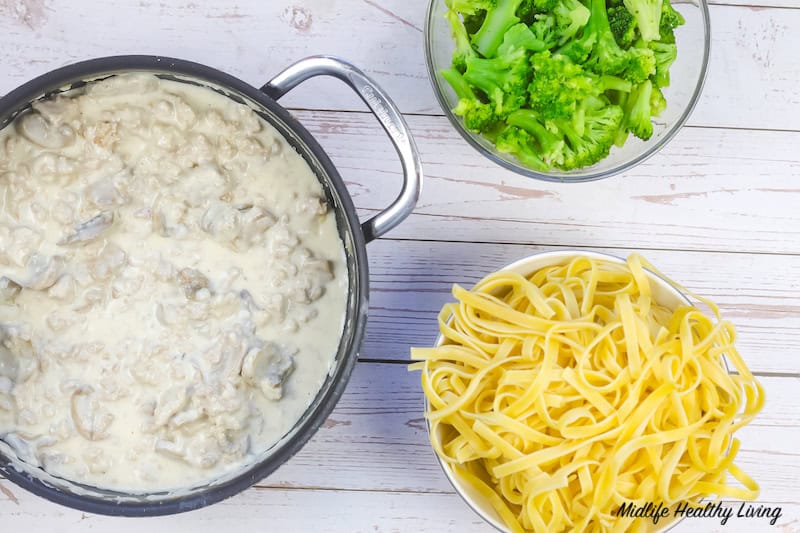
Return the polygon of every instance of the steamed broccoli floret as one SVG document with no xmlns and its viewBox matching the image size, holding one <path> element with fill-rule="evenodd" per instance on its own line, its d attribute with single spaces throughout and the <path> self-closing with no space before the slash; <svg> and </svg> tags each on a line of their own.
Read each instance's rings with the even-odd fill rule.
<svg viewBox="0 0 800 533">
<path fill-rule="evenodd" d="M 467 31 L 458 15 L 456 11 L 447 11 L 446 16 L 451 25 L 451 33 L 456 46 L 452 55 L 452 66 L 463 73 L 466 68 L 466 60 L 471 57 L 475 57 L 478 55 L 473 48 Z"/>
<path fill-rule="evenodd" d="M 625 126 L 633 135 L 647 141 L 652 135 L 653 131 L 653 127 L 651 119 L 651 99 L 653 86 L 651 81 L 648 80 L 643 83 L 633 88 L 628 96 L 625 108 Z"/>
<path fill-rule="evenodd" d="M 623 48 L 627 49 L 636 41 L 637 35 L 637 29 L 635 20 L 631 13 L 623 6 L 613 7 L 608 9 L 608 16 L 610 28 L 618 45 Z"/>
<path fill-rule="evenodd" d="M 652 76 L 656 71 L 656 61 L 653 51 L 648 48 L 642 48 L 635 46 L 627 50 L 628 58 L 626 66 L 622 74 L 623 77 L 635 84 L 640 83 Z"/>
<path fill-rule="evenodd" d="M 611 31 L 604 0 L 591 0 L 590 8 L 591 16 L 580 37 L 571 40 L 558 51 L 568 56 L 577 63 L 585 63 L 585 66 L 600 74 L 620 75 L 635 83 L 645 79 L 654 72 L 655 64 L 651 53 L 641 51 L 634 48 L 627 50 L 620 48 Z"/>
<path fill-rule="evenodd" d="M 466 127 L 473 131 L 480 132 L 488 128 L 498 120 L 494 110 L 494 106 L 483 102 L 478 99 L 474 92 L 458 70 L 452 68 L 441 71 L 441 75 L 453 88 L 459 99 L 457 106 L 453 110 L 455 114 L 461 116 Z"/>
<path fill-rule="evenodd" d="M 514 154 L 522 164 L 538 170 L 557 168 L 567 170 L 593 165 L 607 156 L 614 143 L 621 145 L 630 133 L 645 140 L 653 135 L 654 125 L 651 118 L 665 111 L 667 103 L 660 88 L 669 85 L 669 71 L 676 57 L 674 28 L 684 23 L 683 17 L 673 9 L 670 0 L 446 0 L 456 50 L 453 55 L 452 67 L 441 72 L 441 76 L 451 85 L 459 100 L 453 111 L 468 129 L 479 133 L 503 152 Z"/>
<path fill-rule="evenodd" d="M 519 128 L 513 127 L 507 127 L 497 138 L 495 144 L 497 148 L 500 152 L 509 153 L 515 156 L 525 165 L 538 170 L 545 171 L 551 167 L 538 156 L 535 144 L 535 139 L 527 132 Z"/>
<path fill-rule="evenodd" d="M 653 51 L 655 62 L 655 69 L 654 82 L 657 87 L 667 87 L 670 83 L 669 69 L 677 57 L 677 46 L 673 43 L 663 43 L 654 41 L 647 44 L 649 48 Z"/>
<path fill-rule="evenodd" d="M 516 15 L 516 11 L 523 0 L 496 0 L 493 6 L 486 11 L 486 16 L 483 23 L 480 28 L 472 37 L 473 43 L 478 51 L 485 57 L 493 57 L 501 44 L 505 33 L 510 27 L 518 23 L 520 20 Z"/>
<path fill-rule="evenodd" d="M 563 55 L 571 59 L 574 63 L 581 64 L 585 63 L 591 54 L 597 40 L 597 35 L 592 27 L 592 17 L 584 29 L 580 37 L 573 38 L 558 49 L 556 53 Z"/>
<path fill-rule="evenodd" d="M 539 14 L 531 25 L 529 26 L 531 31 L 537 39 L 545 43 L 547 49 L 549 49 L 556 45 L 559 39 L 557 28 L 556 20 L 553 15 L 549 15 Z"/>
<path fill-rule="evenodd" d="M 533 136 L 536 140 L 537 145 L 539 149 L 538 153 L 542 160 L 549 165 L 554 165 L 561 166 L 564 162 L 564 150 L 565 146 L 563 136 L 559 135 L 548 130 L 542 122 L 536 112 L 526 109 L 522 109 L 515 112 L 508 116 L 507 123 L 511 126 L 520 128 Z"/>
<path fill-rule="evenodd" d="M 567 140 L 569 149 L 563 165 L 573 168 L 592 165 L 606 157 L 609 153 L 623 121 L 623 112 L 620 107 L 613 105 L 605 105 L 602 101 L 596 100 L 597 104 L 587 106 L 585 119 L 585 127 L 582 133 L 576 130 L 571 121 L 560 119 L 555 121 L 556 126 L 563 132 Z"/>
<path fill-rule="evenodd" d="M 471 35 L 477 32 L 485 19 L 486 11 L 479 11 L 474 14 L 462 14 L 463 24 L 469 34 Z"/>
<path fill-rule="evenodd" d="M 685 23 L 685 18 L 677 11 L 672 6 L 670 0 L 663 0 L 659 30 L 661 42 L 670 43 L 675 43 L 674 30 Z"/>
<path fill-rule="evenodd" d="M 558 28 L 561 36 L 558 44 L 562 45 L 577 34 L 579 30 L 585 26 L 589 20 L 590 16 L 590 10 L 579 0 L 559 0 L 555 5 L 552 11 L 555 15 Z"/>
<path fill-rule="evenodd" d="M 580 101 L 597 91 L 594 78 L 587 74 L 580 66 L 573 63 L 566 57 L 561 55 L 553 55 L 548 51 L 532 55 L 530 62 L 533 69 L 533 77 L 528 89 L 530 107 L 545 119 L 560 117 L 568 118 L 575 114 Z"/>
<path fill-rule="evenodd" d="M 597 78 L 596 85 L 601 92 L 610 91 L 630 92 L 632 85 L 630 81 L 614 76 L 604 75 Z"/>
<path fill-rule="evenodd" d="M 623 111 L 619 106 L 608 105 L 601 98 L 589 97 L 585 103 L 585 126 L 581 132 L 575 126 L 572 120 L 561 118 L 542 122 L 540 117 L 534 112 L 529 110 L 519 110 L 508 116 L 508 124 L 525 130 L 534 137 L 540 150 L 542 161 L 566 170 L 592 165 L 607 156 L 623 121 Z"/>
<path fill-rule="evenodd" d="M 547 49 L 547 44 L 543 41 L 537 38 L 528 26 L 523 23 L 520 23 L 513 26 L 505 33 L 503 42 L 498 49 L 498 55 L 504 55 L 516 48 L 533 51 L 541 51 Z"/>
<path fill-rule="evenodd" d="M 471 58 L 467 60 L 467 67 L 464 78 L 468 83 L 482 91 L 494 106 L 496 114 L 501 117 L 519 108 L 525 104 L 527 99 L 527 89 L 531 79 L 532 71 L 528 63 L 528 53 L 522 48 L 512 48 L 501 56 L 489 59 L 479 58 Z"/>
<path fill-rule="evenodd" d="M 483 103 L 476 99 L 461 99 L 453 111 L 457 115 L 462 117 L 464 121 L 464 125 L 470 130 L 477 132 L 483 131 L 491 127 L 497 120 L 492 104 Z"/>
<path fill-rule="evenodd" d="M 516 14 L 523 23 L 530 25 L 533 23 L 537 14 L 541 13 L 541 10 L 536 5 L 535 0 L 523 0 L 517 10 Z"/>
<path fill-rule="evenodd" d="M 660 23 L 662 14 L 663 0 L 624 0 L 624 5 L 636 20 L 642 39 L 646 42 L 660 40 Z"/>
<path fill-rule="evenodd" d="M 623 117 L 621 125 L 614 140 L 614 144 L 619 147 L 623 146 L 629 136 L 629 131 L 627 125 L 627 103 L 631 93 L 618 93 L 614 104 L 619 106 L 623 111 Z"/>
<path fill-rule="evenodd" d="M 653 86 L 650 99 L 651 113 L 652 116 L 655 117 L 659 116 L 666 108 L 667 104 L 666 100 L 660 88 L 656 86 Z"/>
<path fill-rule="evenodd" d="M 655 68 L 653 57 L 634 48 L 625 51 L 619 47 L 611 31 L 605 6 L 605 0 L 591 0 L 591 16 L 589 25 L 594 31 L 596 38 L 589 63 L 598 73 L 607 74 L 622 74 L 626 79 L 635 82 L 650 75 Z"/>
<path fill-rule="evenodd" d="M 469 84 L 458 70 L 454 68 L 442 70 L 440 73 L 445 80 L 450 84 L 459 99 L 477 99 L 476 95 Z"/>
<path fill-rule="evenodd" d="M 492 8 L 497 4 L 496 0 L 446 0 L 446 4 L 449 10 L 460 13 L 463 15 L 475 15 L 482 11 L 486 11 Z"/>
</svg>

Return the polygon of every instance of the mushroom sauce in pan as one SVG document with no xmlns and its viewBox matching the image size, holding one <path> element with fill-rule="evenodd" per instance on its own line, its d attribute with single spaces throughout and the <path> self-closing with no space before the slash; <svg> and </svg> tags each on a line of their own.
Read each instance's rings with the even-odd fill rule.
<svg viewBox="0 0 800 533">
<path fill-rule="evenodd" d="M 144 74 L 126 74 L 91 83 L 77 93 L 42 99 L 0 133 L 0 439 L 12 447 L 20 459 L 59 477 L 110 489 L 140 492 L 186 487 L 207 482 L 250 463 L 292 428 L 320 389 L 331 368 L 343 328 L 348 286 L 344 248 L 321 185 L 311 169 L 277 132 L 249 108 L 211 90 Z"/>
</svg>

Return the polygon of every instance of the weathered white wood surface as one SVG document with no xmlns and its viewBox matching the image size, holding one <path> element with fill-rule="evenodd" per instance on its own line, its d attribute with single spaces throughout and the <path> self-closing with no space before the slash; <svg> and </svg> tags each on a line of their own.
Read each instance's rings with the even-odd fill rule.
<svg viewBox="0 0 800 533">
<path fill-rule="evenodd" d="M 57 507 L 49 513 L 42 513 L 33 496 L 22 494 L 18 506 L 9 507 L 0 497 L 0 508 L 5 512 L 14 531 L 39 531 L 43 523 L 52 526 L 47 532 L 59 533 L 76 531 L 109 532 L 188 533 L 228 531 L 295 533 L 414 533 L 423 532 L 446 533 L 492 533 L 496 531 L 485 524 L 454 494 L 424 494 L 409 492 L 297 490 L 256 488 L 218 505 L 185 515 L 142 520 L 113 518 L 92 515 Z M 793 517 L 800 516 L 800 506 L 793 504 L 771 504 L 781 506 L 784 514 L 773 527 L 764 519 L 732 519 L 723 527 L 714 518 L 685 520 L 669 532 L 678 533 L 789 533 L 797 531 L 798 523 Z"/>
<path fill-rule="evenodd" d="M 185 58 L 214 66 L 259 85 L 296 59 L 321 53 L 341 55 L 363 68 L 391 93 L 406 115 L 422 152 L 427 180 L 417 212 L 385 240 L 370 244 L 371 310 L 362 359 L 403 361 L 411 345 L 429 344 L 436 336 L 435 316 L 454 282 L 469 284 L 502 265 L 539 250 L 555 247 L 583 247 L 622 255 L 636 249 L 689 288 L 716 300 L 740 331 L 740 348 L 749 365 L 759 374 L 768 394 L 766 409 L 753 425 L 741 431 L 740 465 L 762 484 L 761 505 L 782 505 L 783 515 L 774 527 L 761 520 L 732 520 L 724 527 L 712 520 L 686 520 L 674 532 L 800 532 L 800 420 L 796 407 L 800 398 L 800 95 L 800 0 L 712 0 L 713 47 L 708 83 L 689 125 L 659 154 L 624 176 L 579 186 L 533 182 L 492 165 L 464 143 L 439 110 L 425 72 L 421 30 L 426 6 L 425 0 L 220 0 L 209 4 L 192 0 L 71 0 L 0 0 L 0 95 L 52 68 L 101 55 L 145 53 Z M 418 379 L 401 364 L 362 362 L 329 421 L 300 453 L 259 486 L 213 507 L 192 513 L 143 521 L 86 515 L 50 504 L 0 479 L 0 531 L 213 531 L 222 530 L 301 532 L 487 532 L 491 530 L 453 493 L 427 444 Z M 399 189 L 399 166 L 392 149 L 372 117 L 350 92 L 332 80 L 313 80 L 284 99 L 333 157 L 364 217 L 385 206 Z"/>
<path fill-rule="evenodd" d="M 90 0 L 3 0 L 0 4 L 0 48 L 3 52 L 0 81 L 1 94 L 38 74 L 81 59 L 114 54 L 147 53 L 190 59 L 225 70 L 259 86 L 290 62 L 315 53 L 335 54 L 346 57 L 369 72 L 391 93 L 404 112 L 441 114 L 426 75 L 421 32 L 426 8 L 426 1 L 383 0 L 293 1 L 222 0 L 211 4 L 189 0 L 172 1 L 156 0 L 94 2 Z M 796 83 L 800 62 L 794 38 L 800 23 L 800 10 L 714 5 L 711 9 L 713 43 L 710 72 L 703 97 L 690 123 L 703 125 L 771 129 L 798 129 L 800 118 L 800 86 Z M 361 109 L 359 100 L 334 81 L 314 81 L 286 99 L 289 105 L 315 109 Z M 784 5 L 798 0 L 758 0 L 760 5 Z"/>
<path fill-rule="evenodd" d="M 422 152 L 426 180 L 418 207 L 412 217 L 391 233 L 392 238 L 425 239 L 536 244 L 630 247 L 641 249 L 677 249 L 800 254 L 800 194 L 800 133 L 688 127 L 658 154 L 621 177 L 582 184 L 543 183 L 501 169 L 466 144 L 444 116 L 408 116 L 408 121 Z M 296 117 L 322 142 L 347 182 L 358 207 L 377 209 L 389 204 L 400 187 L 400 164 L 374 118 L 365 113 L 295 112 Z"/>
<path fill-rule="evenodd" d="M 180 522 L 211 525 L 230 513 L 234 506 L 247 515 L 255 515 L 249 525 L 271 516 L 267 509 L 240 507 L 256 505 L 284 509 L 277 515 L 289 523 L 326 525 L 316 520 L 329 513 L 329 507 L 365 505 L 348 524 L 350 530 L 388 530 L 409 531 L 415 523 L 434 531 L 470 529 L 476 519 L 465 505 L 451 495 L 452 491 L 430 449 L 421 412 L 423 398 L 417 373 L 406 372 L 405 365 L 359 363 L 347 391 L 328 421 L 309 444 L 277 472 L 254 489 L 207 510 L 181 515 Z M 787 514 L 780 523 L 788 523 L 788 513 L 797 503 L 793 494 L 800 471 L 800 456 L 795 447 L 800 439 L 800 420 L 792 394 L 800 384 L 800 378 L 760 378 L 768 393 L 765 409 L 755 422 L 739 433 L 743 444 L 736 463 L 746 470 L 758 475 L 762 495 L 759 501 L 783 506 Z M 64 524 L 82 515 L 42 503 L 6 481 L 0 481 L 0 517 L 11 517 L 13 525 L 22 524 L 48 510 L 65 517 Z M 90 517 L 83 525 L 124 526 L 132 521 Z M 318 512 L 293 514 L 290 507 L 320 499 Z M 149 520 L 159 525 L 176 524 L 175 518 Z M 393 515 L 404 509 L 408 510 L 398 522 Z M 335 519 L 328 526 L 337 531 Z M 309 487 L 315 490 L 313 499 L 308 492 Z M 688 525 L 703 522 L 687 521 Z"/>
<path fill-rule="evenodd" d="M 468 287 L 486 275 L 517 259 L 537 252 L 556 248 L 525 245 L 403 241 L 379 241 L 369 246 L 371 273 L 371 310 L 362 357 L 375 358 L 408 359 L 408 345 L 431 345 L 438 334 L 436 316 L 443 303 L 453 300 L 449 292 L 454 282 Z M 711 298 L 721 307 L 723 316 L 738 326 L 740 350 L 753 371 L 765 373 L 800 373 L 800 359 L 797 348 L 800 344 L 800 301 L 797 284 L 800 277 L 800 256 L 732 253 L 717 253 L 649 250 L 643 254 L 665 273 L 699 295 Z M 594 250 L 625 257 L 630 250 L 593 247 Z"/>
</svg>

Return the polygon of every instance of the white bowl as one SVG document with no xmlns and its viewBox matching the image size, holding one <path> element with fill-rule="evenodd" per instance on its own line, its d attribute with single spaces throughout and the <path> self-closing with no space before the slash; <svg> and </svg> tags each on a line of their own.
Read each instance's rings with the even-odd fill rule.
<svg viewBox="0 0 800 533">
<path fill-rule="evenodd" d="M 612 255 L 578 250 L 563 250 L 538 253 L 505 266 L 501 270 L 516 272 L 526 277 L 545 267 L 564 264 L 568 260 L 577 256 L 582 256 L 594 259 L 621 264 L 627 263 L 624 259 Z M 506 533 L 511 532 L 488 500 L 457 476 L 448 464 L 435 454 L 438 461 L 450 483 L 456 491 L 477 514 L 497 530 Z M 649 270 L 645 269 L 651 284 L 652 292 L 654 301 L 671 310 L 683 305 L 692 305 L 688 297 L 679 291 L 663 278 Z M 435 347 L 441 346 L 445 341 L 444 336 L 440 334 L 436 340 Z M 665 523 L 663 531 L 675 525 L 677 521 Z M 424 411 L 429 412 L 429 404 L 426 399 Z M 440 433 L 443 427 L 439 425 L 436 432 Z M 436 434 L 437 438 L 441 440 L 442 434 Z"/>
</svg>

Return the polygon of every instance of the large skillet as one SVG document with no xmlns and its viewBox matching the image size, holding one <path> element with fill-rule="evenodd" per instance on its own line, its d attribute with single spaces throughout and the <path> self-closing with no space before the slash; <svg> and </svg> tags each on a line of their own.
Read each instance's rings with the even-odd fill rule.
<svg viewBox="0 0 800 533">
<path fill-rule="evenodd" d="M 129 72 L 150 72 L 167 79 L 208 87 L 252 108 L 265 120 L 277 129 L 307 162 L 320 181 L 336 218 L 339 234 L 346 252 L 349 281 L 349 292 L 343 332 L 333 366 L 324 384 L 309 407 L 286 436 L 249 466 L 212 483 L 171 492 L 136 494 L 104 490 L 53 477 L 40 469 L 21 462 L 0 437 L 0 473 L 24 489 L 57 503 L 85 511 L 110 515 L 133 516 L 163 515 L 188 511 L 212 504 L 246 489 L 271 473 L 298 451 L 313 435 L 331 412 L 344 390 L 353 369 L 364 334 L 368 305 L 368 270 L 366 244 L 392 229 L 411 213 L 420 194 L 422 175 L 418 153 L 405 121 L 386 93 L 357 68 L 337 58 L 325 56 L 309 57 L 289 67 L 259 89 L 220 71 L 200 64 L 165 57 L 145 56 L 119 56 L 89 60 L 49 72 L 15 89 L 0 100 L 0 129 L 4 128 L 20 113 L 29 108 L 32 102 L 59 92 L 78 90 L 89 81 Z M 276 101 L 306 79 L 321 75 L 337 77 L 351 87 L 372 111 L 392 141 L 402 163 L 404 180 L 400 194 L 391 205 L 364 223 L 359 222 L 353 203 L 337 170 L 313 136 Z"/>
</svg>

